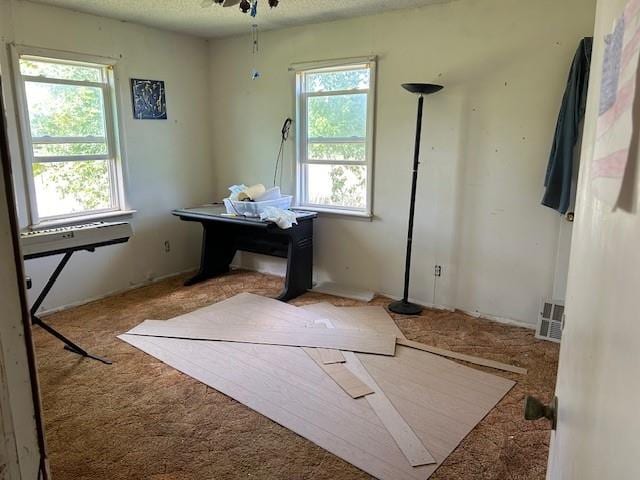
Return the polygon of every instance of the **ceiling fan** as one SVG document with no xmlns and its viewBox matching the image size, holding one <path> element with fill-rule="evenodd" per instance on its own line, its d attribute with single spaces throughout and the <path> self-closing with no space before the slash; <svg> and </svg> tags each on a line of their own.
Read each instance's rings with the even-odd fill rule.
<svg viewBox="0 0 640 480">
<path fill-rule="evenodd" d="M 204 8 L 211 7 L 214 3 L 220 5 L 224 7 L 229 7 L 234 6 L 239 4 L 240 10 L 244 13 L 249 13 L 253 6 L 255 8 L 253 4 L 258 2 L 255 0 L 202 0 L 201 5 Z M 272 8 L 277 7 L 279 3 L 279 0 L 268 0 L 269 6 Z"/>
</svg>

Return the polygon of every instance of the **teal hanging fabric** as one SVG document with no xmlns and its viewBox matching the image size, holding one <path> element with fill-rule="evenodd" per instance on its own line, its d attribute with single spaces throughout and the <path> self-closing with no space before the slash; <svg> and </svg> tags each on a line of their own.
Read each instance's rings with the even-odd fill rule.
<svg viewBox="0 0 640 480">
<path fill-rule="evenodd" d="M 545 181 L 546 190 L 541 203 L 546 206 L 555 210 L 562 214 L 566 213 L 571 203 L 574 151 L 577 141 L 580 136 L 580 125 L 584 116 L 588 86 L 593 38 L 587 37 L 582 39 L 574 57 L 556 126 L 555 135 L 547 169 Z"/>
</svg>

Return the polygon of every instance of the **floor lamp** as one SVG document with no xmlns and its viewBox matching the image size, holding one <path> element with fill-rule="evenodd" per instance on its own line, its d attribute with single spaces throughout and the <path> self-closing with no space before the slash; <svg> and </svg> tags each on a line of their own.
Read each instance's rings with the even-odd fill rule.
<svg viewBox="0 0 640 480">
<path fill-rule="evenodd" d="M 422 306 L 408 302 L 411 264 L 411 256 L 416 194 L 422 124 L 422 119 L 424 96 L 435 93 L 443 89 L 443 86 L 433 84 L 415 83 L 408 83 L 401 86 L 406 90 L 419 96 L 418 102 L 417 121 L 415 143 L 412 184 L 409 219 L 406 254 L 405 274 L 404 285 L 404 294 L 402 300 L 393 302 L 388 306 L 389 310 L 395 313 L 407 315 L 418 315 L 422 310 Z"/>
</svg>

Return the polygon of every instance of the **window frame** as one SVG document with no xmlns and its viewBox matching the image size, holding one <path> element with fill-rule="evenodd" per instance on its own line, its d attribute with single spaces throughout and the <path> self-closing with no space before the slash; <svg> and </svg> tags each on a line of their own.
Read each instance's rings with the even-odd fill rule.
<svg viewBox="0 0 640 480">
<path fill-rule="evenodd" d="M 377 58 L 372 56 L 324 61 L 308 62 L 292 65 L 290 69 L 295 72 L 296 129 L 296 209 L 349 216 L 371 218 L 373 215 L 374 149 L 376 90 L 376 76 Z M 365 147 L 365 162 L 352 160 L 333 160 L 321 161 L 308 159 L 308 145 L 315 142 L 308 142 L 307 105 L 309 97 L 357 94 L 367 93 L 367 122 L 365 136 L 362 142 L 354 141 L 354 137 L 346 138 L 331 138 L 329 143 L 363 143 Z M 365 166 L 367 170 L 366 181 L 366 203 L 365 208 L 360 208 L 309 203 L 308 198 L 306 166 L 315 164 L 330 165 L 358 165 Z M 310 73 L 352 70 L 363 67 L 368 68 L 370 73 L 369 88 L 323 92 L 305 92 L 305 76 Z"/>
<path fill-rule="evenodd" d="M 26 198 L 30 227 L 71 224 L 133 213 L 127 206 L 125 195 L 123 167 L 124 157 L 121 138 L 120 100 L 116 86 L 119 84 L 117 70 L 117 60 L 113 58 L 40 48 L 13 44 L 11 50 L 13 76 L 21 142 L 22 162 L 27 193 Z M 38 144 L 55 143 L 55 139 L 74 140 L 78 143 L 102 143 L 102 137 L 32 137 L 25 82 L 37 82 L 61 85 L 83 86 L 101 89 L 102 95 L 105 126 L 104 142 L 107 148 L 107 153 L 102 155 L 78 155 L 35 157 L 33 147 Z M 63 162 L 84 160 L 103 160 L 108 161 L 112 206 L 108 208 L 98 209 L 45 217 L 41 217 L 38 211 L 33 168 L 33 163 Z M 50 63 L 86 65 L 101 68 L 103 77 L 103 82 L 81 81 L 22 75 L 20 68 L 20 59 L 25 57 Z"/>
</svg>

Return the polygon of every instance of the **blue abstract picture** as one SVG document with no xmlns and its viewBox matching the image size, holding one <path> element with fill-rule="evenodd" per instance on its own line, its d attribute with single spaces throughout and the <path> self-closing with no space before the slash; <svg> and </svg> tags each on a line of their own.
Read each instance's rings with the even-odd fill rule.
<svg viewBox="0 0 640 480">
<path fill-rule="evenodd" d="M 139 119 L 150 119 L 163 120 L 167 119 L 166 101 L 165 94 L 165 86 L 164 81 L 154 80 L 131 79 L 132 98 L 134 118 Z"/>
</svg>

